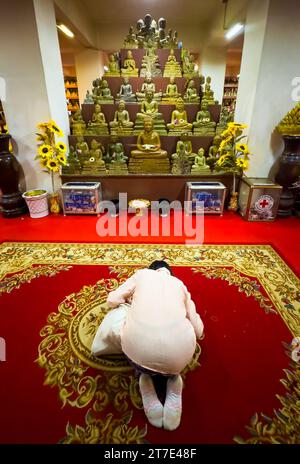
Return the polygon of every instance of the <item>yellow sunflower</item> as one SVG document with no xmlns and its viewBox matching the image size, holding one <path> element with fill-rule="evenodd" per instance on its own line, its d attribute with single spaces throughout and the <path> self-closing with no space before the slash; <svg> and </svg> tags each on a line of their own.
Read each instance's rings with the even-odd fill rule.
<svg viewBox="0 0 300 464">
<path fill-rule="evenodd" d="M 47 126 L 51 132 L 55 134 L 59 137 L 63 137 L 63 135 L 64 135 L 62 131 L 59 127 L 55 122 L 56 121 L 51 120 L 48 124 Z"/>
<path fill-rule="evenodd" d="M 52 156 L 53 152 L 53 150 L 51 146 L 47 144 L 43 144 L 38 147 L 38 151 L 39 155 L 43 158 L 48 158 Z"/>
<path fill-rule="evenodd" d="M 42 169 L 47 169 L 48 158 L 46 158 L 42 159 L 44 158 L 40 159 L 40 165 Z"/>
<path fill-rule="evenodd" d="M 59 172 L 59 163 L 57 159 L 53 158 L 49 159 L 48 159 L 46 167 L 51 171 L 55 172 Z"/>
<path fill-rule="evenodd" d="M 48 123 L 39 123 L 37 126 L 40 130 L 44 130 L 48 127 Z"/>
<path fill-rule="evenodd" d="M 234 131 L 230 128 L 226 129 L 226 130 L 222 132 L 221 137 L 224 138 L 228 138 L 232 139 L 234 134 Z"/>
<path fill-rule="evenodd" d="M 67 148 L 66 144 L 62 142 L 58 142 L 55 146 L 56 149 L 61 153 L 65 153 L 67 149 Z"/>
<path fill-rule="evenodd" d="M 240 143 L 242 144 L 236 144 L 236 149 L 238 152 L 242 152 L 244 154 L 249 154 L 249 149 L 247 145 L 247 144 Z"/>
<path fill-rule="evenodd" d="M 242 158 L 238 158 L 236 161 L 236 165 L 244 170 L 246 170 L 248 167 L 248 161 Z"/>
<path fill-rule="evenodd" d="M 220 150 L 224 149 L 231 141 L 233 139 L 230 137 L 226 137 L 228 138 L 223 139 L 220 144 Z"/>
<path fill-rule="evenodd" d="M 228 153 L 225 154 L 221 156 L 220 157 L 217 162 L 217 165 L 222 166 L 224 163 L 226 159 L 227 157 L 228 159 Z"/>
<path fill-rule="evenodd" d="M 58 154 L 56 159 L 57 159 L 60 164 L 65 166 L 67 164 L 67 160 L 64 154 L 62 153 L 60 154 Z"/>
</svg>

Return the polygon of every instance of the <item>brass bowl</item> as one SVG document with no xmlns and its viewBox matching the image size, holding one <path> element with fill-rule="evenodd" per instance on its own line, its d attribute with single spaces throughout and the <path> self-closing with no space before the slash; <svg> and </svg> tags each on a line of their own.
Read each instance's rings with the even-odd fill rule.
<svg viewBox="0 0 300 464">
<path fill-rule="evenodd" d="M 134 199 L 130 201 L 129 200 L 128 206 L 133 209 L 135 210 L 135 214 L 138 216 L 142 216 L 147 208 L 149 208 L 150 204 L 151 204 L 149 200 L 143 199 Z"/>
</svg>

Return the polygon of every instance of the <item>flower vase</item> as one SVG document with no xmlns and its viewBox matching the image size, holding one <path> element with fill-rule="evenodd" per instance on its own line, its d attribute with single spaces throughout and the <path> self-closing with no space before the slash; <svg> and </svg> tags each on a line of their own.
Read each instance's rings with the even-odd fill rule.
<svg viewBox="0 0 300 464">
<path fill-rule="evenodd" d="M 300 136 L 283 135 L 284 144 L 285 144 L 284 150 L 279 159 L 279 170 L 274 180 L 283 187 L 279 205 L 278 214 L 279 217 L 286 217 L 291 216 L 295 202 L 295 196 L 292 189 L 293 185 L 300 177 Z"/>
<path fill-rule="evenodd" d="M 228 209 L 228 210 L 233 212 L 237 212 L 238 208 L 238 192 L 232 192 L 231 195 L 229 204 Z"/>
<path fill-rule="evenodd" d="M 54 193 L 49 196 L 50 212 L 54 214 L 58 214 L 61 212 L 60 197 L 58 193 Z"/>
<path fill-rule="evenodd" d="M 19 180 L 21 167 L 15 156 L 9 151 L 9 144 L 11 137 L 9 134 L 0 134 L 0 188 L 2 195 L 0 202 L 2 209 L 3 217 L 8 218 L 14 218 L 28 212 L 26 204 L 19 189 Z"/>
</svg>

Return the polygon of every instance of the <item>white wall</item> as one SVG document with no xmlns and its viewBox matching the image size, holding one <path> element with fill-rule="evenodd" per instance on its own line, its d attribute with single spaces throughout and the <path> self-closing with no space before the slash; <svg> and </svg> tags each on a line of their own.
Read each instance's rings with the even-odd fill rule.
<svg viewBox="0 0 300 464">
<path fill-rule="evenodd" d="M 92 82 L 101 75 L 103 75 L 104 70 L 103 69 L 104 64 L 103 59 L 103 52 L 97 50 L 91 49 L 87 49 L 75 55 L 76 76 L 77 76 L 78 87 L 80 103 L 83 103 L 86 95 L 87 90 L 92 91 Z"/>
<path fill-rule="evenodd" d="M 223 96 L 224 90 L 224 84 L 226 69 L 226 61 L 227 53 L 225 48 L 207 47 L 203 52 L 201 56 L 200 73 L 206 77 L 208 76 L 212 77 L 212 82 L 211 87 L 215 94 L 215 99 L 222 103 Z"/>
</svg>

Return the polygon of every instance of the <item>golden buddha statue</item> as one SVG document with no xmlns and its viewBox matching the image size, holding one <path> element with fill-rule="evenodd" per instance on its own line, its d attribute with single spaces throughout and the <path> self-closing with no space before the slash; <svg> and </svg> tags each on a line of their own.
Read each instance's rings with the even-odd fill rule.
<svg viewBox="0 0 300 464">
<path fill-rule="evenodd" d="M 103 159 L 103 152 L 104 148 L 102 144 L 94 139 L 91 142 L 91 147 L 89 151 L 89 159 L 86 159 L 83 163 L 82 174 L 87 175 L 102 174 L 106 174 L 106 170 L 105 163 Z"/>
<path fill-rule="evenodd" d="M 188 52 L 185 56 L 183 62 L 183 76 L 189 79 L 196 77 L 197 77 L 197 73 L 195 69 L 195 59 L 194 55 L 193 55 Z"/>
<path fill-rule="evenodd" d="M 75 147 L 76 154 L 79 161 L 82 167 L 85 161 L 89 159 L 89 148 L 87 142 L 85 141 L 83 136 L 79 136 L 78 135 L 77 140 Z"/>
<path fill-rule="evenodd" d="M 72 135 L 84 135 L 86 131 L 86 125 L 84 120 L 83 119 L 82 114 L 80 109 L 78 109 L 70 119 L 70 124 L 72 132 Z"/>
<path fill-rule="evenodd" d="M 164 77 L 169 77 L 173 76 L 176 77 L 182 77 L 182 73 L 180 65 L 177 61 L 175 54 L 174 49 L 170 49 L 170 54 L 165 65 L 163 76 Z"/>
<path fill-rule="evenodd" d="M 211 147 L 209 149 L 209 157 L 212 158 L 217 158 L 217 157 L 219 150 L 220 145 L 222 140 L 221 136 L 217 135 L 216 135 L 213 140 Z"/>
<path fill-rule="evenodd" d="M 197 112 L 196 119 L 197 120 L 193 123 L 194 129 L 194 134 L 201 135 L 210 136 L 214 136 L 215 134 L 216 123 L 212 120 L 210 112 L 208 110 L 208 105 L 206 101 L 203 101 L 201 105 L 201 110 Z"/>
<path fill-rule="evenodd" d="M 110 103 L 114 103 L 114 99 L 111 93 L 107 80 L 103 80 L 100 92 L 100 97 L 96 101 L 102 104 Z"/>
<path fill-rule="evenodd" d="M 121 75 L 130 77 L 131 76 L 138 76 L 138 69 L 136 68 L 136 64 L 131 50 L 128 50 L 127 54 L 127 58 L 124 61 L 124 66 L 121 70 Z"/>
<path fill-rule="evenodd" d="M 146 96 L 146 92 L 150 89 L 153 93 L 154 97 L 155 100 L 160 101 L 162 94 L 161 92 L 156 92 L 155 85 L 155 84 L 152 80 L 152 78 L 150 74 L 148 74 L 143 84 L 140 92 L 136 92 L 137 100 L 140 101 L 144 100 Z"/>
<path fill-rule="evenodd" d="M 124 100 L 120 100 L 117 111 L 115 111 L 114 117 L 113 121 L 109 123 L 110 127 L 118 132 L 119 135 L 130 135 L 132 134 L 133 122 L 130 121 L 130 119 L 128 111 L 126 110 L 126 106 Z"/>
<path fill-rule="evenodd" d="M 124 77 L 124 81 L 121 85 L 119 93 L 117 95 L 117 100 L 119 100 L 120 99 L 125 101 L 126 102 L 135 102 L 136 100 L 134 92 L 133 94 L 132 86 L 129 82 L 129 78 L 128 77 Z"/>
<path fill-rule="evenodd" d="M 104 76 L 109 77 L 119 77 L 120 75 L 120 71 L 119 64 L 114 54 L 112 54 L 109 56 L 108 69 L 109 70 L 104 73 Z"/>
<path fill-rule="evenodd" d="M 186 153 L 187 153 L 190 162 L 190 166 L 192 166 L 193 163 L 196 155 L 193 151 L 192 143 L 187 132 L 183 132 L 180 137 L 180 140 L 177 142 L 176 147 L 176 153 L 178 153 L 180 146 L 183 145 Z"/>
<path fill-rule="evenodd" d="M 178 92 L 178 88 L 176 83 L 175 82 L 175 78 L 172 76 L 171 75 L 169 84 L 167 86 L 166 91 L 163 95 L 162 101 L 167 104 L 176 104 L 177 99 L 181 96 Z"/>
<path fill-rule="evenodd" d="M 182 175 L 186 175 L 190 173 L 190 162 L 188 153 L 185 148 L 184 142 L 180 140 L 180 141 L 177 142 L 176 152 L 172 156 L 172 174 Z"/>
<path fill-rule="evenodd" d="M 176 134 L 180 134 L 183 132 L 188 132 L 192 130 L 193 124 L 187 122 L 187 114 L 184 108 L 184 102 L 182 98 L 178 98 L 176 104 L 176 109 L 172 111 L 171 122 L 172 123 L 167 124 L 170 133 L 172 132 Z"/>
<path fill-rule="evenodd" d="M 87 133 L 89 135 L 108 135 L 109 131 L 108 130 L 108 125 L 106 122 L 105 117 L 102 111 L 101 110 L 101 105 L 97 103 L 95 106 L 95 110 L 92 116 L 92 120 L 88 122 Z"/>
<path fill-rule="evenodd" d="M 217 102 L 214 98 L 214 93 L 211 89 L 211 78 L 209 75 L 206 79 L 205 87 L 204 92 L 202 99 L 202 102 L 205 101 L 207 102 L 207 105 L 213 105 L 218 104 L 218 100 Z"/>
<path fill-rule="evenodd" d="M 152 48 L 148 48 L 147 50 L 146 48 L 146 53 L 142 60 L 140 73 L 140 77 L 144 77 L 149 74 L 150 74 L 154 77 L 160 77 L 162 74 L 160 67 L 159 61 L 159 57 L 156 54 L 154 49 Z"/>
<path fill-rule="evenodd" d="M 192 79 L 188 82 L 185 93 L 183 98 L 186 103 L 200 103 L 200 96 L 199 96 L 195 85 L 195 81 Z"/>
<path fill-rule="evenodd" d="M 129 173 L 170 173 L 170 164 L 167 152 L 161 149 L 161 143 L 159 134 L 153 130 L 153 119 L 149 117 L 144 119 L 144 129 L 139 135 L 137 141 L 137 149 L 132 151 L 129 163 Z"/>
<path fill-rule="evenodd" d="M 154 124 L 154 130 L 158 132 L 159 134 L 163 135 L 167 135 L 165 124 L 162 113 L 158 112 L 158 102 L 154 99 L 154 95 L 152 90 L 148 90 L 146 93 L 146 99 L 142 102 L 140 112 L 138 112 L 136 116 L 137 116 L 134 133 L 139 134 L 143 127 L 143 120 L 147 117 L 152 117 Z"/>
<path fill-rule="evenodd" d="M 193 165 L 191 171 L 192 174 L 208 174 L 210 171 L 210 167 L 206 164 L 206 160 L 203 148 L 200 148 L 197 155 L 196 155 L 194 164 Z"/>
<path fill-rule="evenodd" d="M 126 37 L 124 41 L 123 48 L 128 49 L 134 49 L 138 48 L 138 41 L 136 35 L 132 26 L 130 26 L 128 35 Z"/>
</svg>

